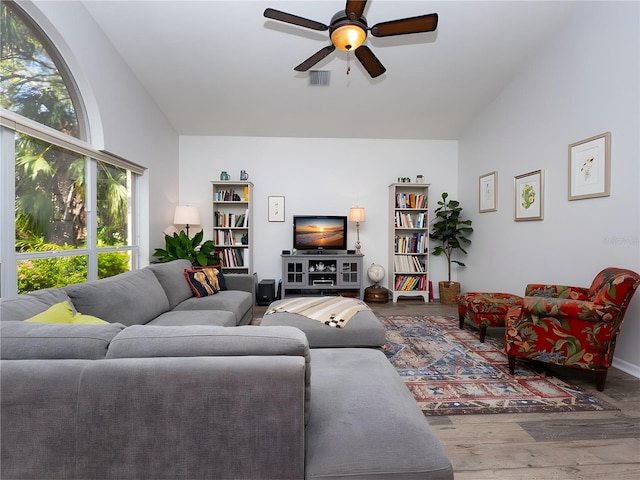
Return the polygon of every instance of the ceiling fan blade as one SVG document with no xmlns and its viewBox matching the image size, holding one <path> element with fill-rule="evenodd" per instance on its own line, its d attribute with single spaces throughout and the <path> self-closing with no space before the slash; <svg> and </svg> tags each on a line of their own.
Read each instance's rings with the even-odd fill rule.
<svg viewBox="0 0 640 480">
<path fill-rule="evenodd" d="M 364 45 L 362 45 L 355 50 L 355 55 L 372 78 L 375 78 L 384 73 L 386 69 L 368 47 Z"/>
<path fill-rule="evenodd" d="M 414 17 L 379 23 L 375 25 L 371 28 L 371 33 L 373 36 L 380 37 L 409 34 L 434 31 L 437 27 L 438 21 L 438 15 L 434 13 L 420 16 Z"/>
<path fill-rule="evenodd" d="M 304 72 L 309 70 L 313 66 L 323 59 L 335 50 L 336 47 L 334 45 L 330 45 L 320 50 L 294 68 L 295 71 Z"/>
<path fill-rule="evenodd" d="M 322 23 L 311 20 L 291 14 L 270 8 L 264 10 L 264 16 L 271 19 L 315 30 L 322 31 L 328 30 L 328 26 Z"/>
<path fill-rule="evenodd" d="M 351 20 L 357 20 L 361 18 L 365 7 L 367 2 L 366 0 L 347 0 L 345 10 L 345 12 Z"/>
</svg>

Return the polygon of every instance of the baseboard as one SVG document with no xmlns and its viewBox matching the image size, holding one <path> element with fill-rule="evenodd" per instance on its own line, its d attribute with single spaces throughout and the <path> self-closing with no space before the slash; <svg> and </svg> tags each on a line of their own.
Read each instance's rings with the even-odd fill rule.
<svg viewBox="0 0 640 480">
<path fill-rule="evenodd" d="M 640 378 L 640 366 L 632 364 L 632 363 L 614 358 L 612 364 L 612 366 L 620 370 L 637 378 Z"/>
</svg>

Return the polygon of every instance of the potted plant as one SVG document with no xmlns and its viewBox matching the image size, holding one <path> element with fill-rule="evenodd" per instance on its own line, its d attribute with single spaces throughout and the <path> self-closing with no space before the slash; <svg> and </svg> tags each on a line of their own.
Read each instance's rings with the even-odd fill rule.
<svg viewBox="0 0 640 480">
<path fill-rule="evenodd" d="M 202 242 L 204 234 L 202 230 L 191 239 L 184 231 L 170 235 L 165 235 L 165 249 L 156 249 L 152 255 L 157 258 L 157 263 L 162 263 L 172 261 L 178 259 L 187 259 L 194 265 L 204 266 L 211 265 L 219 265 L 220 259 L 214 250 L 214 244 L 212 240 Z"/>
<path fill-rule="evenodd" d="M 452 259 L 452 255 L 458 250 L 463 253 L 467 253 L 463 246 L 471 243 L 467 236 L 473 232 L 472 224 L 472 220 L 463 220 L 460 218 L 463 209 L 458 201 L 454 200 L 448 200 L 448 193 L 444 192 L 442 195 L 442 200 L 438 201 L 438 208 L 434 211 L 435 217 L 430 238 L 440 242 L 442 244 L 434 247 L 432 254 L 437 256 L 443 254 L 446 256 L 448 265 L 448 281 L 439 281 L 439 290 L 440 302 L 447 305 L 455 305 L 455 298 L 460 292 L 460 282 L 451 282 L 451 264 L 455 263 L 463 267 L 467 265 L 457 260 Z"/>
</svg>

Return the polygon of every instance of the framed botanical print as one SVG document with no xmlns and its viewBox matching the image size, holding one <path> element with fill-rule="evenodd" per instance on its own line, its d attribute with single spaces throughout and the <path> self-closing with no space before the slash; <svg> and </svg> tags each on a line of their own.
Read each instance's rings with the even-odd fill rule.
<svg viewBox="0 0 640 480">
<path fill-rule="evenodd" d="M 543 170 L 534 171 L 514 177 L 514 218 L 516 221 L 539 220 L 543 220 L 544 194 L 544 177 Z"/>
<path fill-rule="evenodd" d="M 610 143 L 611 135 L 609 131 L 605 133 L 569 145 L 569 171 L 568 200 L 576 200 L 606 196 L 610 196 Z"/>
<path fill-rule="evenodd" d="M 285 196 L 268 196 L 268 222 L 285 222 Z"/>
<path fill-rule="evenodd" d="M 479 176 L 479 212 L 481 213 L 497 211 L 497 172 L 495 171 Z"/>
</svg>

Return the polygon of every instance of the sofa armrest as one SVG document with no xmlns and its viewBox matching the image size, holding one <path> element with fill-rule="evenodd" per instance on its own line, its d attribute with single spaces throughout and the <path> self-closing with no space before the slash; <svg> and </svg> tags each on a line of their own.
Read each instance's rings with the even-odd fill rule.
<svg viewBox="0 0 640 480">
<path fill-rule="evenodd" d="M 251 274 L 224 274 L 224 278 L 226 283 L 227 289 L 232 290 L 240 290 L 245 291 L 251 293 L 255 296 L 255 276 Z"/>
<path fill-rule="evenodd" d="M 522 316 L 552 317 L 560 319 L 570 320 L 572 319 L 595 322 L 610 322 L 619 316 L 620 311 L 617 307 L 610 305 L 602 305 L 589 301 L 555 298 L 533 297 L 524 297 L 522 305 Z"/>
<path fill-rule="evenodd" d="M 556 298 L 561 298 L 577 300 L 589 300 L 589 288 L 563 285 L 547 284 L 527 284 L 525 291 L 525 296 Z"/>
</svg>

